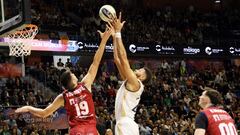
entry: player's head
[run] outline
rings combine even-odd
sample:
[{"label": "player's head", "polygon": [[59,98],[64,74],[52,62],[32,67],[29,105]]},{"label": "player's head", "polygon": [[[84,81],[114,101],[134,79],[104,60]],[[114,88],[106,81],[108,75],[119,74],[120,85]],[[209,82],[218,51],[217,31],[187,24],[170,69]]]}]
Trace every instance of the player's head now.
[{"label": "player's head", "polygon": [[140,81],[142,81],[143,84],[147,84],[151,81],[152,75],[151,70],[149,68],[145,67],[142,68],[138,69],[137,68],[134,72],[135,74]]},{"label": "player's head", "polygon": [[63,72],[60,79],[61,79],[61,83],[64,88],[70,90],[74,89],[76,87],[78,80],[76,76],[69,70],[68,70],[64,72]]},{"label": "player's head", "polygon": [[222,98],[221,94],[217,91],[213,89],[209,88],[206,88],[205,90],[199,98],[199,105],[203,108],[208,107],[210,105],[215,105],[213,106],[220,105],[222,102]]}]

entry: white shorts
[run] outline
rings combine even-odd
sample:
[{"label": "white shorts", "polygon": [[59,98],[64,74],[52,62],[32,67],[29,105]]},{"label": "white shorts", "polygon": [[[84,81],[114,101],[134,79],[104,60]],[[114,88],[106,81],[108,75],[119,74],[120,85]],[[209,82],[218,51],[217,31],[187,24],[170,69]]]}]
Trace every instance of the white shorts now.
[{"label": "white shorts", "polygon": [[121,119],[116,122],[115,131],[115,135],[139,135],[139,127],[137,123],[132,119],[127,117],[122,117]]}]

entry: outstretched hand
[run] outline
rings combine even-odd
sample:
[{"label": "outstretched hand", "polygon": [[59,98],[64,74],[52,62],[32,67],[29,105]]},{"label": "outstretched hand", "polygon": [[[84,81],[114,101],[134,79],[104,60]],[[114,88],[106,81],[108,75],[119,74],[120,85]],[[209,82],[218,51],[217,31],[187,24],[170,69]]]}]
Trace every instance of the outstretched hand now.
[{"label": "outstretched hand", "polygon": [[19,108],[16,110],[15,109],[15,113],[22,113],[29,112],[29,106],[26,106]]},{"label": "outstretched hand", "polygon": [[121,20],[122,16],[120,11],[119,16],[118,18],[114,18],[112,22],[111,23],[111,24],[114,28],[116,33],[117,32],[121,32],[121,30],[124,25],[126,21],[123,21]]},{"label": "outstretched hand", "polygon": [[110,26],[106,25],[106,28],[104,32],[102,32],[99,30],[97,31],[99,34],[102,40],[108,40],[108,38],[112,35],[113,31],[112,27],[111,29]]}]

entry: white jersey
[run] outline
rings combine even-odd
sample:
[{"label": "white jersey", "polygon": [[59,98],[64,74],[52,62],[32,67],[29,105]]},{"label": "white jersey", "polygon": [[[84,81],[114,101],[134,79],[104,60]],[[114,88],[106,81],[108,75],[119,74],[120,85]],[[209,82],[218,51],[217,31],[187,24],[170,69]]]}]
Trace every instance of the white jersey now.
[{"label": "white jersey", "polygon": [[134,122],[134,119],[137,107],[139,103],[140,99],[140,97],[144,89],[144,87],[141,81],[139,80],[138,80],[140,84],[140,89],[138,91],[134,92],[132,92],[128,90],[127,89],[125,85],[126,85],[126,81],[123,82],[121,86],[117,92],[115,103],[115,113],[116,121],[120,120],[120,118],[125,117],[131,118]]},{"label": "white jersey", "polygon": [[121,119],[116,122],[115,131],[115,135],[139,135],[139,127],[137,123],[135,121],[128,117],[122,117]]}]

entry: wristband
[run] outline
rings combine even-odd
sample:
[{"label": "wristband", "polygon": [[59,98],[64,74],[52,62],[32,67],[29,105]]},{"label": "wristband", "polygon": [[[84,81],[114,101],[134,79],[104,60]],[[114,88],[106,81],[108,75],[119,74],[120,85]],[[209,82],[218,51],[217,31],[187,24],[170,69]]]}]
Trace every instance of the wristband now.
[{"label": "wristband", "polygon": [[120,32],[116,32],[115,35],[116,38],[121,38],[121,33]]}]

